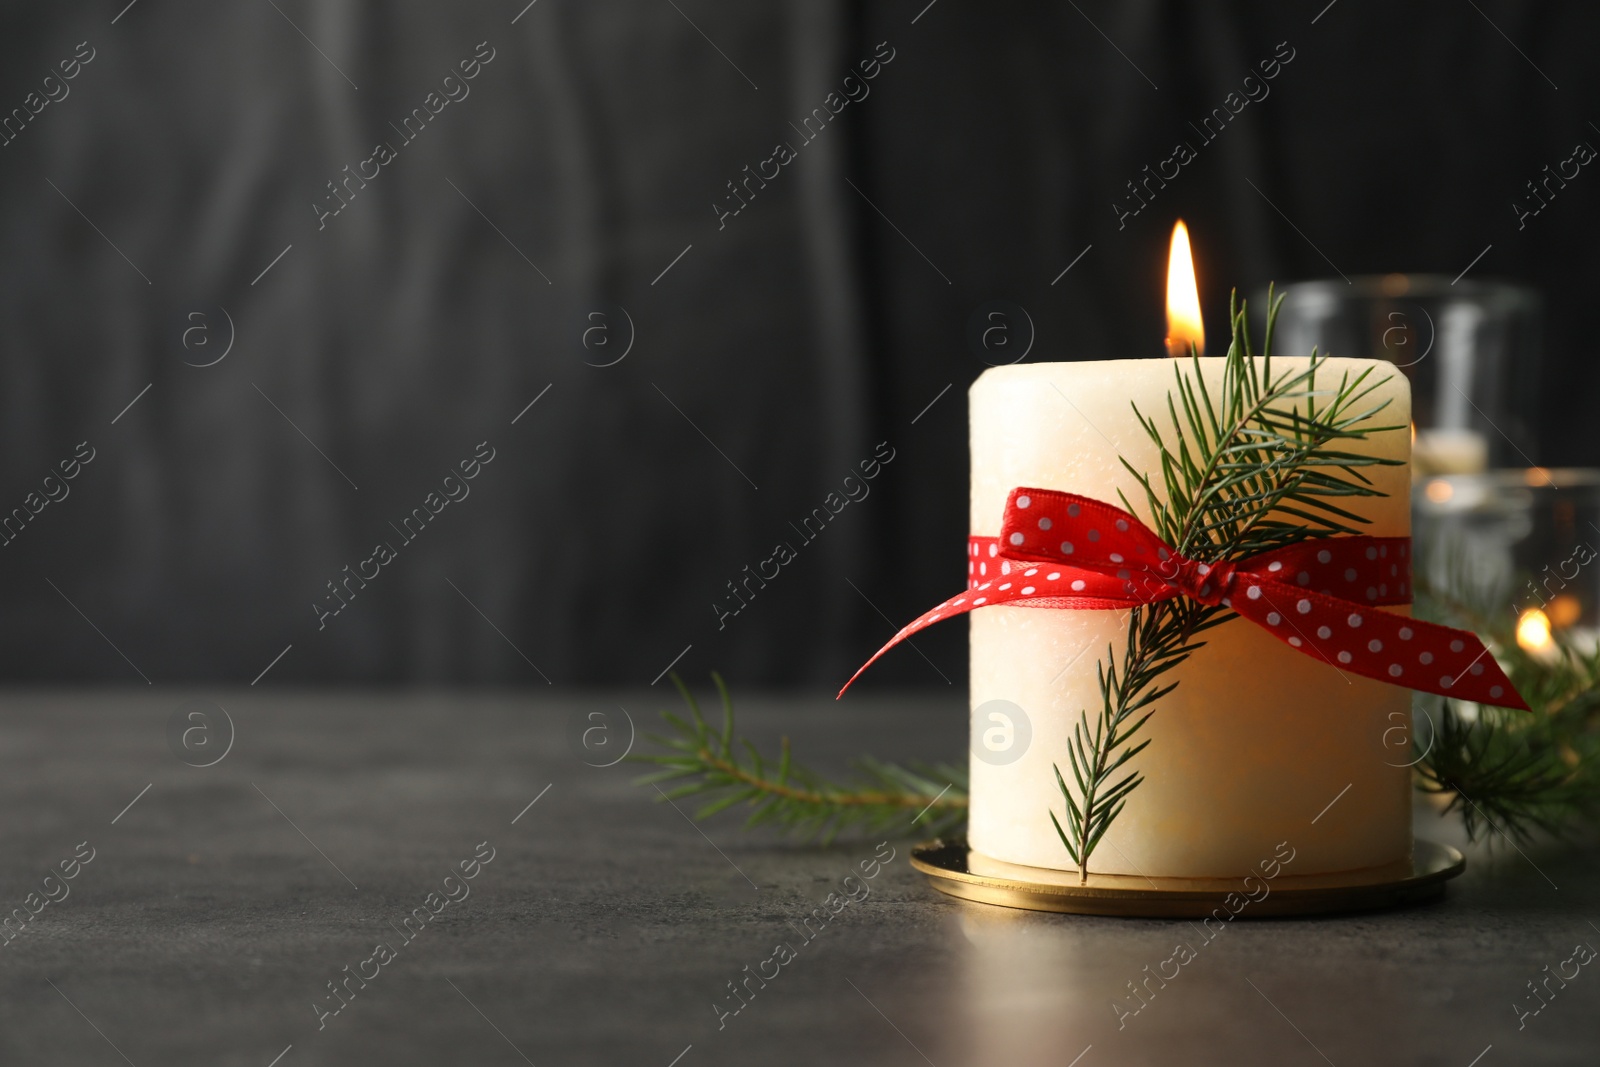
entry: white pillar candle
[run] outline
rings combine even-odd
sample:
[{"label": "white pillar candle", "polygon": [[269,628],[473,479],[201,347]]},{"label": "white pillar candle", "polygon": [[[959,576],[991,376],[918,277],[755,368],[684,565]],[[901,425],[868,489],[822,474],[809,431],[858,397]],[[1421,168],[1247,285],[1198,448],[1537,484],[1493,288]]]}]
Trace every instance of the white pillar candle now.
[{"label": "white pillar candle", "polygon": [[[1292,875],[1378,867],[1410,858],[1410,690],[1348,674],[1282,643],[1249,621],[1235,619],[1202,635],[1206,644],[1172,674],[1179,688],[1159,701],[1141,736],[1151,743],[1131,765],[1146,777],[1090,858],[1089,872],[1157,877],[1239,877],[1285,840],[1296,849]],[[1007,366],[986,371],[970,389],[972,535],[998,537],[1008,491],[1023,486],[1074,492],[1119,505],[1121,489],[1143,519],[1143,491],[1119,461],[1120,456],[1161,484],[1158,452],[1129,406],[1156,418],[1171,446],[1167,399],[1177,369],[1193,374],[1190,360],[1145,359]],[[1032,737],[1019,759],[999,765],[972,757],[969,843],[976,853],[1011,863],[1062,870],[1075,868],[1050,821],[1050,810],[1067,819],[1051,763],[1072,783],[1068,747],[1072,729],[1086,709],[1092,724],[1101,707],[1095,664],[1125,644],[1126,616],[1116,610],[1072,610],[995,606],[970,614],[971,702],[974,712],[991,700],[1011,701],[1029,717]],[[1385,496],[1339,501],[1370,521],[1359,532],[1376,536],[1410,536],[1408,431],[1383,432],[1343,448],[1404,461],[1362,471]],[[1317,375],[1324,387],[1368,369],[1385,382],[1368,399],[1388,404],[1369,425],[1408,426],[1411,400],[1406,378],[1388,362],[1334,358]],[[1208,388],[1219,395],[1224,359],[1200,360]],[[1273,376],[1305,366],[1306,359],[1273,358]],[[993,722],[972,720],[974,752]]]}]

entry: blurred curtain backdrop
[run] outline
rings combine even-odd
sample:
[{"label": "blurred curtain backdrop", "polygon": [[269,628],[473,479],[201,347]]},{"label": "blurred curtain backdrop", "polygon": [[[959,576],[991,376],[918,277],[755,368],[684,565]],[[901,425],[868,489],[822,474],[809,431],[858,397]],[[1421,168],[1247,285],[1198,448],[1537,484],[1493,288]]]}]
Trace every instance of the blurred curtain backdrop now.
[{"label": "blurred curtain backdrop", "polygon": [[[1600,179],[1583,171],[1520,228],[1513,204],[1582,140],[1600,146],[1592,59],[1600,10],[1558,3],[1030,3],[658,0],[436,4],[287,0],[216,4],[113,1],[0,7],[0,110],[23,109],[0,150],[0,442],[0,514],[23,508],[0,552],[0,672],[13,681],[249,682],[287,648],[264,682],[649,683],[671,662],[691,677],[719,667],[737,684],[836,686],[897,627],[963,581],[966,469],[964,389],[986,364],[967,338],[974,313],[993,300],[1027,309],[1034,361],[1161,355],[1164,243],[1179,214],[1192,226],[1212,338],[1223,330],[1228,285],[1400,270],[1457,274],[1487,247],[1471,276],[1523,279],[1547,296],[1544,422],[1523,448],[1544,463],[1600,463],[1590,410],[1600,384],[1586,335]],[[937,628],[875,669],[871,684],[963,685],[964,627]],[[1191,129],[1270,60],[1293,55],[1209,143]],[[1198,151],[1135,215],[1114,208],[1182,140]],[[395,151],[374,177],[330,193],[383,142]],[[95,457],[69,482],[44,480],[84,442]],[[483,441],[494,456],[471,480],[444,481]],[[78,52],[93,56],[64,87],[44,77]]]}]

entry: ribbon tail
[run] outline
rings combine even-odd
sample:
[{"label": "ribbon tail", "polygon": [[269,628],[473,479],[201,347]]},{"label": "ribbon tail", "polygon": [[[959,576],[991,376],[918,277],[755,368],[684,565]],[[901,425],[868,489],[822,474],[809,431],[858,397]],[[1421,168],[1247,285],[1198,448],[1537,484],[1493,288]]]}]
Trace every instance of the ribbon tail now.
[{"label": "ribbon tail", "polygon": [[1527,711],[1528,706],[1487,648],[1475,634],[1339,599],[1254,574],[1241,577],[1241,588],[1231,599],[1232,610],[1306,655],[1325,662],[1336,670],[1423,692]]},{"label": "ribbon tail", "polygon": [[970,590],[958,597],[950,599],[920,616],[899,631],[853,674],[836,695],[836,700],[841,698],[854,682],[869,668],[896,645],[938,621],[966,613],[981,605],[972,603],[972,595]]},{"label": "ribbon tail", "polygon": [[[1010,581],[993,580],[981,583],[931,609],[903,628],[870,658],[845,684],[836,696],[838,700],[855,680],[893,647],[920,631],[943,619],[965,614],[979,607],[1002,606],[1055,609],[1119,610],[1172,597],[1175,593],[1165,589],[1148,596],[1109,596],[1094,592],[1064,595],[1040,583],[1026,585],[1030,571],[1013,565],[1017,572],[1009,575]],[[1086,579],[1075,583],[1082,586],[1091,579],[1104,583],[1103,577],[1082,571]],[[1043,582],[1059,581],[1065,573],[1065,569],[1048,575]],[[1070,580],[1060,583],[1072,587]],[[1114,583],[1119,586],[1125,584],[1119,580]]]}]

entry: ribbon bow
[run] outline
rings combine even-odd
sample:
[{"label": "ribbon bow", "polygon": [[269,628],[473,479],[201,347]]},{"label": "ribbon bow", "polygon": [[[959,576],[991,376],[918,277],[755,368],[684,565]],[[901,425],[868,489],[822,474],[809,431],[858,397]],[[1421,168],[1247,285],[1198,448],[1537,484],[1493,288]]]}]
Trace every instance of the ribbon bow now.
[{"label": "ribbon bow", "polygon": [[1223,605],[1298,650],[1344,671],[1426,692],[1524,710],[1528,707],[1476,634],[1379,610],[1382,605],[1410,604],[1410,538],[1351,536],[1307,540],[1239,561],[1208,564],[1183,557],[1127,511],[1089,497],[1050,490],[1017,488],[1008,497],[1000,538],[971,537],[968,590],[928,611],[900,631],[861,668],[840,693],[893,646],[936,621],[989,605],[1070,609],[1124,609],[1184,596],[1208,605]]}]

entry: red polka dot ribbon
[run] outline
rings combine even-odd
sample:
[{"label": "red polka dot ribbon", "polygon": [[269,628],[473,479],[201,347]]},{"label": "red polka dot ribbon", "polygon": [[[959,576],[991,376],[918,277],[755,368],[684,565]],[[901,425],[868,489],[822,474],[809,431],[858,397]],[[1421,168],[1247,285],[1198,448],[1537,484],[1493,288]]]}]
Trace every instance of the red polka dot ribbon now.
[{"label": "red polka dot ribbon", "polygon": [[1182,557],[1127,511],[1089,497],[1049,490],[1017,488],[1009,495],[1000,538],[970,538],[968,590],[928,611],[900,631],[861,668],[840,693],[894,645],[939,620],[991,605],[1088,610],[1124,609],[1184,595],[1209,605],[1223,605],[1296,649],[1342,671],[1430,693],[1525,710],[1527,706],[1477,635],[1381,610],[1382,605],[1410,604],[1410,538],[1347,536],[1308,540],[1239,561],[1206,564]]}]

